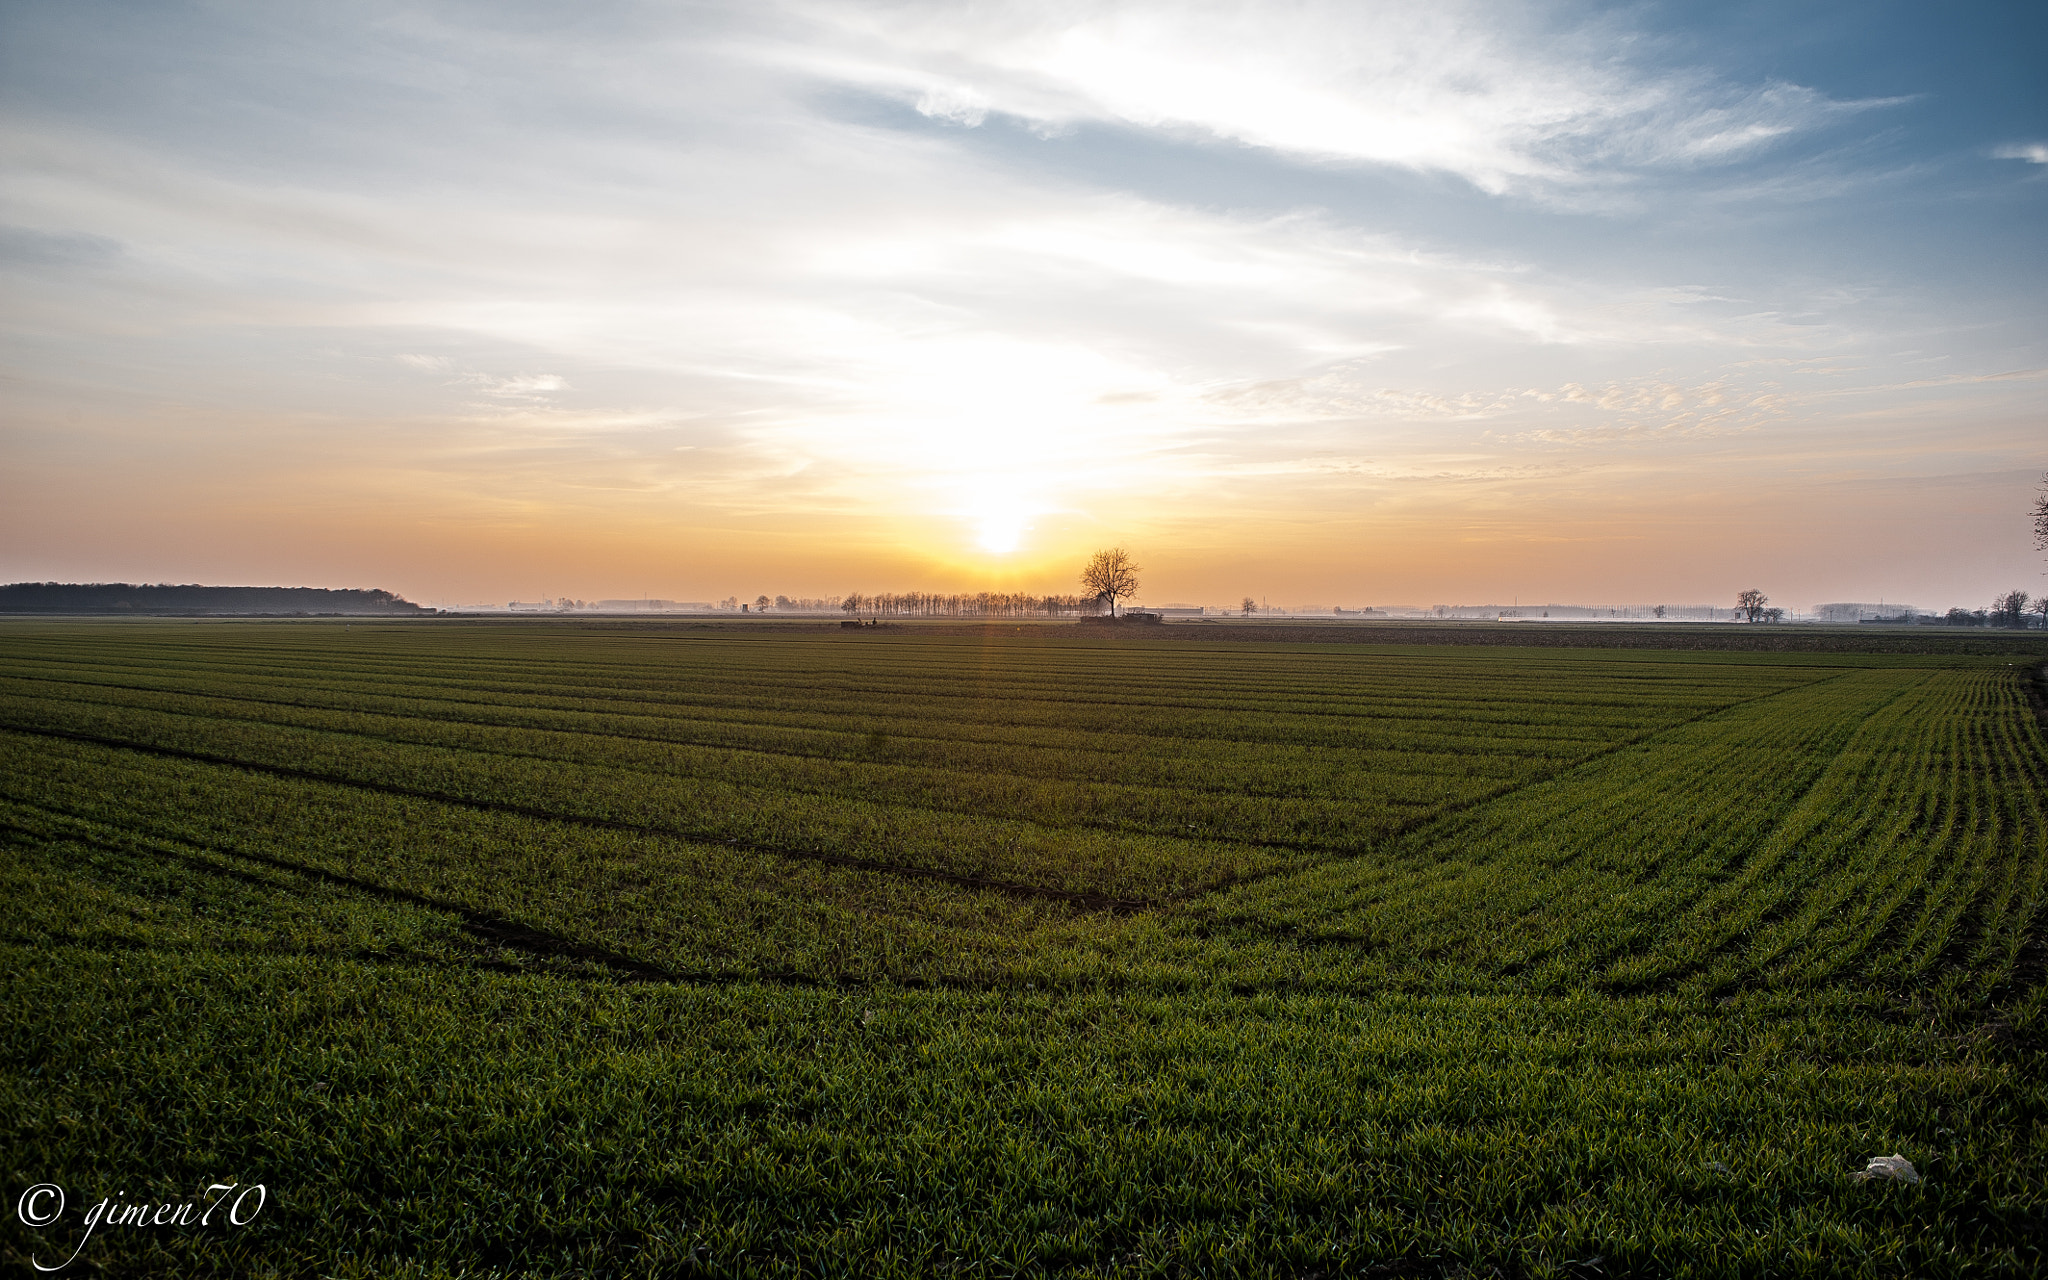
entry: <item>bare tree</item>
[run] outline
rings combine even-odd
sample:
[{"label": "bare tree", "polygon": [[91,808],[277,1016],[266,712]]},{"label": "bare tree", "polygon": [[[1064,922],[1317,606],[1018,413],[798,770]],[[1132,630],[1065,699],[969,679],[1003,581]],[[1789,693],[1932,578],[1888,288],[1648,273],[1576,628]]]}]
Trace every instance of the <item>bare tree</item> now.
[{"label": "bare tree", "polygon": [[1247,617],[1253,616],[1258,610],[1258,605],[1252,597],[1247,596],[1242,599],[1241,606],[1241,615]]},{"label": "bare tree", "polygon": [[2037,500],[2033,509],[2034,527],[2037,549],[2048,552],[2048,474],[2044,474],[2041,495]]},{"label": "bare tree", "polygon": [[1736,609],[1745,615],[1746,620],[1751,623],[1759,622],[1763,616],[1769,598],[1759,589],[1748,589],[1738,593]]},{"label": "bare tree", "polygon": [[1990,611],[1992,625],[2022,629],[2025,625],[2025,614],[2030,597],[2028,593],[2016,590],[1994,598]]},{"label": "bare tree", "polygon": [[1652,611],[1655,618],[1660,620],[1665,617],[1667,610],[1667,606],[1661,604],[1654,607]]},{"label": "bare tree", "polygon": [[1117,547],[1097,551],[1080,574],[1080,583],[1098,597],[1108,600],[1113,619],[1117,598],[1134,595],[1139,585],[1137,574],[1141,571],[1124,548]]}]

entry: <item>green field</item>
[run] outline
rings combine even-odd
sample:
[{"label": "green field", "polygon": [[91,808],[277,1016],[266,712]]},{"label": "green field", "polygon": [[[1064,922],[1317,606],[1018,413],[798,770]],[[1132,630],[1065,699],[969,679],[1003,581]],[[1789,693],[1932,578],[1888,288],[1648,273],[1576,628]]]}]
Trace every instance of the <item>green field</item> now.
[{"label": "green field", "polygon": [[[1083,627],[876,629],[482,622],[158,622],[0,624],[0,898],[8,1266],[62,1261],[95,1200],[183,1201],[211,1183],[264,1184],[266,1207],[248,1226],[101,1226],[65,1275],[2004,1275],[2048,1272],[2048,743],[2028,691],[2045,653],[2019,638],[1951,654],[1713,649],[1714,634],[1671,649],[1150,639]],[[37,1231],[15,1220],[15,1196],[39,1181],[68,1189],[67,1220]],[[1892,1152],[1912,1160],[1917,1186],[1849,1176]]]}]

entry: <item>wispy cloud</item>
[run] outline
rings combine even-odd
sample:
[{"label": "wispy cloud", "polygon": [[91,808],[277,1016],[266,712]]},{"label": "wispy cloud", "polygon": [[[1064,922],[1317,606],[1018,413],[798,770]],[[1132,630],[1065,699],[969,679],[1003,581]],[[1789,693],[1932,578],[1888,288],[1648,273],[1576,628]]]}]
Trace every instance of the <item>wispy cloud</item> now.
[{"label": "wispy cloud", "polygon": [[550,374],[499,376],[484,374],[468,374],[461,380],[484,394],[498,399],[532,402],[544,400],[567,387],[566,379],[558,375]]},{"label": "wispy cloud", "polygon": [[1018,2],[978,5],[800,3],[792,7],[823,36],[763,53],[816,75],[903,97],[928,116],[971,127],[998,112],[1049,130],[1093,122],[1190,133],[1319,162],[1356,162],[1452,173],[1494,193],[1610,181],[1635,168],[1725,163],[1836,119],[1903,99],[1835,100],[1810,87],[1782,82],[1742,86],[1702,72],[1614,54],[1632,43],[1614,19],[1546,20],[1542,10],[1459,3],[1420,5],[1308,2],[1279,5],[1210,0],[1169,5],[1123,0],[1082,7]]}]

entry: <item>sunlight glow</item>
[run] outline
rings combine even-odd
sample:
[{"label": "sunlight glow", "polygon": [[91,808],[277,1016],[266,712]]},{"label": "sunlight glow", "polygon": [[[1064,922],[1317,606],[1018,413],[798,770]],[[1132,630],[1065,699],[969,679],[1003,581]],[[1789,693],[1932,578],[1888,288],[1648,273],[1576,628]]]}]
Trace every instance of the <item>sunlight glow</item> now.
[{"label": "sunlight glow", "polygon": [[982,519],[977,543],[985,550],[1000,554],[1006,554],[1017,551],[1027,527],[1021,518],[1013,513],[991,513]]}]

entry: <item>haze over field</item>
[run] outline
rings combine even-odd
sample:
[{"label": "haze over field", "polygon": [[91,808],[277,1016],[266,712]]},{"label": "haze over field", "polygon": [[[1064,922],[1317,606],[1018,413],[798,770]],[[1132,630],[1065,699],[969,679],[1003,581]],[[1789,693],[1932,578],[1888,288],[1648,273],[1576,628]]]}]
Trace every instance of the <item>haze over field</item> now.
[{"label": "haze over field", "polygon": [[1933,609],[2043,583],[2026,513],[2048,458],[2043,236],[2048,220],[2048,22],[2039,6],[1777,5],[887,4],[815,2],[689,5],[14,5],[0,13],[0,325],[0,578],[382,586],[418,601],[991,589],[1066,591],[1088,550],[1118,542],[1139,553],[1150,600],[1729,600],[1750,585],[1785,603],[1907,599]]}]

